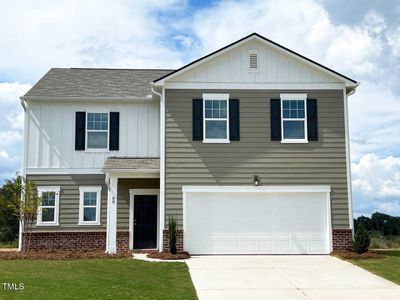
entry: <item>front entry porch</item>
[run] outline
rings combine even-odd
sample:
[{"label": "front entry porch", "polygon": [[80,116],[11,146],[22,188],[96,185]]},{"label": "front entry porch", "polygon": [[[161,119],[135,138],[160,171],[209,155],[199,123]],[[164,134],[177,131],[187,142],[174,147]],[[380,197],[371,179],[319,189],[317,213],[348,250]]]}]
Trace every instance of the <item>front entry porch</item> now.
[{"label": "front entry porch", "polygon": [[159,159],[139,158],[108,158],[103,168],[106,178],[106,182],[108,190],[106,252],[111,254],[120,251],[137,249],[146,250],[151,250],[162,249],[162,231],[160,227],[161,222],[160,213],[159,189],[160,185],[159,174]]}]

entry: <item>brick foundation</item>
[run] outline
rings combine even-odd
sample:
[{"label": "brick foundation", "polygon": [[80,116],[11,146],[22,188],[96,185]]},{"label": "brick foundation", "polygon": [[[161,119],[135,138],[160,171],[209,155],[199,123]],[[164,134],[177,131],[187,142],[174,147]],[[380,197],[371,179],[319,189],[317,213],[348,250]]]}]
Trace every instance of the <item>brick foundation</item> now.
[{"label": "brick foundation", "polygon": [[352,230],[350,229],[339,228],[335,228],[333,229],[332,230],[332,238],[333,250],[351,250],[352,248]]},{"label": "brick foundation", "polygon": [[[98,250],[105,251],[106,247],[106,232],[55,232],[32,232],[31,236],[30,247],[31,250],[60,250],[64,251],[69,250],[69,251],[86,250]],[[117,231],[117,251],[125,251],[129,250],[129,231]],[[28,236],[24,232],[23,237],[23,248],[25,248],[28,241]]]},{"label": "brick foundation", "polygon": [[[177,245],[176,243],[177,251],[179,252],[183,251],[183,230],[181,229],[178,230],[177,239]],[[169,252],[170,249],[169,244],[169,239],[168,230],[163,230],[163,251]]]},{"label": "brick foundation", "polygon": [[117,251],[129,251],[129,231],[117,231]]}]

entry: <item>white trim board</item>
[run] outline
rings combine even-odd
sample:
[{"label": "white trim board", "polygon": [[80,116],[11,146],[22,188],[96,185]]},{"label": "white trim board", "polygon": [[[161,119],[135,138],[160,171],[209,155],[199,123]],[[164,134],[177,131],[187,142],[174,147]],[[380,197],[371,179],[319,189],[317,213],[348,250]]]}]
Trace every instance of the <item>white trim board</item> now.
[{"label": "white trim board", "polygon": [[165,82],[165,89],[204,89],[233,90],[237,89],[246,90],[342,90],[346,86],[342,83],[242,83],[210,82]]}]

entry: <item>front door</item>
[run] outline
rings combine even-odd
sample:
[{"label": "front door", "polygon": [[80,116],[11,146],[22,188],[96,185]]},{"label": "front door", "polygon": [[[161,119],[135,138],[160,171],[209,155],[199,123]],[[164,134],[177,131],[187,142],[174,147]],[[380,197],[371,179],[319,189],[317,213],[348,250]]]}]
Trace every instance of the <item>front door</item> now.
[{"label": "front door", "polygon": [[133,248],[138,249],[153,249],[157,248],[157,195],[134,195],[134,222],[133,226],[134,230],[133,235]]}]

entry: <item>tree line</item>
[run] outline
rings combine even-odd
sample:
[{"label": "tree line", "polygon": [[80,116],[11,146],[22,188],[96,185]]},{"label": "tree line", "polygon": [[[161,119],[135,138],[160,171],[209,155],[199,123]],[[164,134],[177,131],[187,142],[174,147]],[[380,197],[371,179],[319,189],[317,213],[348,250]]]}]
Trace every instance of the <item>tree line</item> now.
[{"label": "tree line", "polygon": [[375,231],[376,232],[380,232],[380,234],[385,236],[390,235],[395,235],[400,236],[400,217],[392,216],[383,213],[375,212],[369,217],[365,216],[361,216],[353,220],[355,227],[356,231],[360,224],[369,232]]}]

